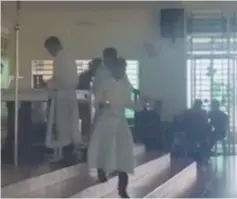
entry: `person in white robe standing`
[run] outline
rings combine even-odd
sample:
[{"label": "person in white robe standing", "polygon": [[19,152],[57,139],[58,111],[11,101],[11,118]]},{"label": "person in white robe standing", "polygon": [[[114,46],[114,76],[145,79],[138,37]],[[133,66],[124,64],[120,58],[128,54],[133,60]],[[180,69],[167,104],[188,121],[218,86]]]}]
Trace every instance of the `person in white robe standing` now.
[{"label": "person in white robe standing", "polygon": [[135,162],[133,152],[133,139],[132,134],[125,116],[125,108],[135,108],[136,106],[131,100],[132,87],[126,77],[125,70],[125,66],[119,63],[118,59],[108,71],[106,79],[100,81],[95,90],[95,105],[97,112],[97,117],[94,124],[88,151],[88,160],[89,168],[94,168],[98,169],[98,176],[100,181],[103,182],[107,181],[106,173],[117,171],[119,180],[118,183],[118,192],[121,198],[129,198],[127,192],[128,178],[128,174],[133,174]]},{"label": "person in white robe standing", "polygon": [[56,149],[55,161],[59,161],[62,160],[63,156],[62,152],[63,148],[72,145],[76,148],[80,145],[81,141],[81,132],[79,132],[79,118],[77,98],[76,93],[76,89],[78,82],[77,68],[76,65],[75,60],[69,57],[66,51],[63,47],[60,40],[56,36],[52,36],[45,40],[44,46],[47,50],[54,59],[53,74],[52,80],[48,82],[48,88],[51,89],[53,94],[52,97],[49,116],[51,116],[51,128],[47,130],[46,143],[46,147]]}]

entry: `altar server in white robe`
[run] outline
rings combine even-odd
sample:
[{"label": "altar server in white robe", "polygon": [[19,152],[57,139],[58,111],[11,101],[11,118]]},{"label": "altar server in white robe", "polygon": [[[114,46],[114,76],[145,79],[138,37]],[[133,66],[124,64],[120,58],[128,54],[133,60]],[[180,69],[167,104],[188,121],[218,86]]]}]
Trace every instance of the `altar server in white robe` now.
[{"label": "altar server in white robe", "polygon": [[52,89],[53,92],[51,104],[50,113],[53,123],[52,128],[47,130],[46,145],[47,147],[57,149],[56,162],[62,159],[62,148],[72,144],[74,147],[78,147],[81,141],[81,135],[79,131],[79,119],[78,106],[76,94],[76,89],[78,82],[77,69],[74,59],[70,58],[68,53],[63,47],[60,40],[54,36],[50,36],[44,43],[45,47],[52,57],[54,58],[53,75],[52,79],[48,83],[48,88]]},{"label": "altar server in white robe", "polygon": [[[106,47],[103,51],[103,59],[100,65],[96,71],[95,76],[93,82],[93,90],[95,93],[98,87],[99,89],[101,82],[102,82],[110,77],[111,77],[111,69],[113,69],[116,65],[117,64],[119,59],[117,54],[117,50],[115,48],[111,47],[107,48]],[[96,109],[95,111],[95,115],[93,120],[95,121],[97,119],[98,115],[98,111]],[[127,76],[125,73],[125,78],[127,78]],[[94,121],[93,124],[95,123]],[[100,175],[100,172],[99,173]]]},{"label": "altar server in white robe", "polygon": [[132,87],[128,81],[125,74],[125,66],[118,65],[120,66],[115,67],[109,71],[110,75],[106,79],[101,81],[95,92],[95,105],[99,113],[94,125],[88,151],[88,163],[90,168],[95,168],[100,169],[103,178],[99,179],[103,182],[107,180],[106,173],[109,172],[117,171],[119,179],[118,184],[118,193],[123,198],[129,198],[126,190],[128,182],[128,174],[133,174],[135,162],[133,152],[133,137],[124,114],[125,112],[125,108],[139,108],[139,105],[134,104],[131,100]]}]

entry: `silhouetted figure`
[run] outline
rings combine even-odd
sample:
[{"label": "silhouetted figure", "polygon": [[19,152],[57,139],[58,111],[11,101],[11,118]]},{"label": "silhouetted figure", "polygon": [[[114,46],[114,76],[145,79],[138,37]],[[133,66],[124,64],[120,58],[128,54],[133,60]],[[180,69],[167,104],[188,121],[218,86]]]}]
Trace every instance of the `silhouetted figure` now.
[{"label": "silhouetted figure", "polygon": [[77,67],[75,61],[71,56],[71,54],[64,46],[58,37],[50,36],[45,40],[44,45],[45,48],[54,60],[53,67],[53,75],[50,81],[47,82],[47,86],[51,93],[50,116],[49,122],[51,122],[50,127],[51,129],[47,131],[46,136],[46,147],[54,150],[53,158],[52,161],[57,162],[67,162],[68,155],[62,151],[66,148],[71,148],[77,152],[79,148],[81,143],[81,133],[78,128],[78,122],[79,118],[77,97],[75,93],[78,82]]},{"label": "silhouetted figure", "polygon": [[225,150],[224,143],[224,138],[225,138],[228,126],[228,115],[222,111],[220,109],[220,102],[217,100],[213,100],[211,104],[211,110],[208,115],[209,119],[210,119],[210,123],[212,127],[213,132],[212,137],[212,142],[213,146],[217,141],[222,141],[223,146],[223,150]]},{"label": "silhouetted figure", "polygon": [[186,119],[193,124],[197,125],[202,124],[200,125],[206,124],[208,123],[208,119],[206,111],[202,109],[202,101],[198,99],[196,99],[194,104],[192,108],[188,110],[185,114],[185,119]]},{"label": "silhouetted figure", "polygon": [[94,59],[89,63],[88,70],[85,71],[80,74],[79,78],[79,82],[77,87],[78,89],[87,90],[90,88],[90,83],[95,74],[97,68],[101,65],[102,61],[100,58],[96,58]]},{"label": "silhouetted figure", "polygon": [[194,102],[194,106],[185,113],[184,113],[183,117],[184,127],[184,132],[186,133],[186,137],[187,141],[186,143],[188,147],[188,153],[192,156],[194,156],[197,160],[201,160],[202,158],[207,156],[209,139],[208,138],[210,135],[211,130],[209,125],[208,122],[208,117],[206,111],[202,109],[202,101],[198,99]]},{"label": "silhouetted figure", "polygon": [[[89,90],[90,88],[90,84],[92,81],[94,76],[97,69],[101,65],[102,61],[100,58],[95,58],[97,59],[93,59],[89,64],[88,70],[85,71],[80,74],[79,78],[79,82],[77,88],[77,89],[84,90]],[[90,104],[79,102],[79,114],[82,124],[81,122],[82,136],[85,137],[89,137],[91,122],[91,109]]]},{"label": "silhouetted figure", "polygon": [[118,183],[118,194],[123,198],[128,198],[127,190],[128,180],[128,173],[133,173],[134,169],[133,141],[132,134],[124,114],[125,108],[130,108],[134,109],[136,106],[131,100],[132,87],[127,78],[126,72],[126,66],[124,60],[118,59],[116,49],[112,48],[106,48],[103,53],[103,58],[104,58],[102,66],[96,72],[94,89],[95,97],[95,102],[96,112],[88,152],[88,164],[90,168],[97,168],[99,181],[103,182],[107,181],[106,173],[117,171],[119,180]]},{"label": "silhouetted figure", "polygon": [[144,143],[146,150],[154,150],[163,148],[162,143],[162,134],[160,130],[161,130],[160,111],[159,112],[160,106],[159,108],[157,103],[157,107],[155,106],[152,107],[150,103],[147,103],[146,107],[141,111],[136,113],[136,118],[135,129],[139,135],[140,138],[142,143]]}]

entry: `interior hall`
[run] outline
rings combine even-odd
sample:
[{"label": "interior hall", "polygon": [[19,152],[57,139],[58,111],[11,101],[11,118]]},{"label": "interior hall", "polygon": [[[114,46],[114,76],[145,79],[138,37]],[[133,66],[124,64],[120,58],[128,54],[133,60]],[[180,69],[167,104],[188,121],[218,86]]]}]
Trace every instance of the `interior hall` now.
[{"label": "interior hall", "polygon": [[163,198],[200,198],[204,197],[220,198],[237,197],[237,173],[236,169],[237,135],[237,3],[233,1],[75,1],[1,1],[1,196],[5,198]]}]

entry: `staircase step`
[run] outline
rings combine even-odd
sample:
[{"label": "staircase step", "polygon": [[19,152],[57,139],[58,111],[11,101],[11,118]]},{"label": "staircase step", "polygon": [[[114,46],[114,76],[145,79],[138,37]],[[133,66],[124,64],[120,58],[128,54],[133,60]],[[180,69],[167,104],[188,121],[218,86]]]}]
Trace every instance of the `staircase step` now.
[{"label": "staircase step", "polygon": [[197,166],[196,162],[193,162],[181,171],[164,183],[145,196],[144,198],[175,198],[183,192],[185,191],[192,186],[196,182],[197,176]]},{"label": "staircase step", "polygon": [[[170,164],[169,166],[163,169],[159,167],[158,167],[152,170],[154,171],[149,171],[149,174],[148,174],[142,178],[137,180],[133,182],[130,181],[128,188],[128,193],[131,198],[142,198],[153,190],[158,186],[159,186],[164,183],[175,175],[188,165],[190,161],[184,160],[171,159]],[[117,191],[116,189],[114,192],[109,194],[105,196],[102,197],[106,198],[119,198]]]},{"label": "staircase step", "polygon": [[[20,197],[28,197],[49,198],[66,198],[70,197],[75,194],[86,189],[91,186],[98,184],[97,178],[96,176],[96,172],[92,173],[94,172],[89,173],[87,169],[83,175],[76,176],[76,177],[45,188]],[[148,161],[152,160],[158,156],[160,156],[160,154],[156,152],[157,153],[147,154],[140,154],[137,158],[137,165],[139,165],[143,164]],[[142,156],[146,158],[142,159]],[[147,158],[150,157],[150,159]]]},{"label": "staircase step", "polygon": [[[25,196],[31,193],[35,192],[39,190],[46,190],[46,188],[54,185],[57,184],[75,179],[79,180],[77,183],[77,185],[80,180],[79,177],[81,178],[85,177],[89,178],[91,183],[88,186],[92,183],[96,184],[95,183],[95,173],[89,173],[88,175],[88,167],[86,163],[82,163],[78,164],[67,167],[51,172],[39,176],[35,176],[15,183],[5,186],[1,188],[2,193],[2,197],[20,197]],[[134,154],[138,160],[138,162],[145,150],[143,146],[141,145],[135,145],[134,150]]]},{"label": "staircase step", "polygon": [[[135,172],[134,176],[132,176],[130,180],[131,184],[142,180],[152,176],[154,175],[154,171],[158,171],[155,173],[160,173],[170,166],[170,154],[167,154],[163,156],[154,160],[148,162],[135,168]],[[106,183],[102,183],[89,187],[73,196],[70,197],[72,198],[100,198],[108,196],[110,194],[115,192],[117,188],[117,178],[116,176],[112,178]]]}]

